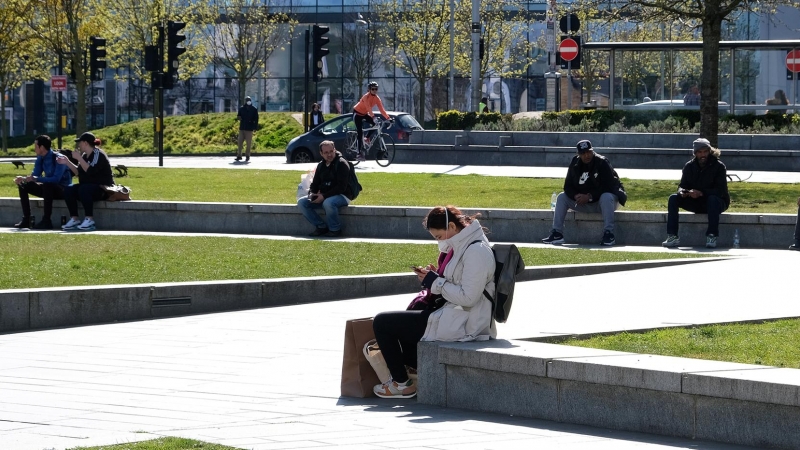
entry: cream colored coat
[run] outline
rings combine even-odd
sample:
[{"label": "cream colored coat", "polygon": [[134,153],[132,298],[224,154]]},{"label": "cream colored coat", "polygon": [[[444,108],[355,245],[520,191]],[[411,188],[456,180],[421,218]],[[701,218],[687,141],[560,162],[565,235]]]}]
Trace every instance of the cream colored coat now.
[{"label": "cream colored coat", "polygon": [[[422,341],[462,341],[485,340],[496,336],[491,302],[483,293],[484,289],[493,297],[495,290],[494,278],[495,260],[491,247],[478,221],[474,221],[455,236],[447,240],[454,252],[442,275],[434,281],[431,287],[432,294],[441,294],[447,301],[444,306],[430,315]],[[476,240],[481,241],[469,245]]]}]

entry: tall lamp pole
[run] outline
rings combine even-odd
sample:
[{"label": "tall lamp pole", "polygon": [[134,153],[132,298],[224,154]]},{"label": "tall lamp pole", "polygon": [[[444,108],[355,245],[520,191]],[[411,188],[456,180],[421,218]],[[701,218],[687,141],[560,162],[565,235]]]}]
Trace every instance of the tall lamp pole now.
[{"label": "tall lamp pole", "polygon": [[482,81],[480,78],[480,40],[481,26],[479,13],[480,9],[480,0],[472,0],[472,23],[471,27],[472,59],[471,71],[472,87],[472,106],[475,111],[482,95]]}]

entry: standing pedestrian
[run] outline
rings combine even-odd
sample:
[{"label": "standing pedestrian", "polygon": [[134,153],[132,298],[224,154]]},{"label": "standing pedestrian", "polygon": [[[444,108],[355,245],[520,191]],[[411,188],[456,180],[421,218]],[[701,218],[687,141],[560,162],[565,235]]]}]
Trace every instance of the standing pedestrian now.
[{"label": "standing pedestrian", "polygon": [[245,161],[249,161],[251,152],[253,133],[257,127],[259,118],[257,109],[252,104],[252,100],[250,96],[246,96],[245,103],[238,111],[237,118],[239,121],[239,129],[237,154],[235,161],[241,161],[242,151],[242,145],[246,140],[246,157]]}]

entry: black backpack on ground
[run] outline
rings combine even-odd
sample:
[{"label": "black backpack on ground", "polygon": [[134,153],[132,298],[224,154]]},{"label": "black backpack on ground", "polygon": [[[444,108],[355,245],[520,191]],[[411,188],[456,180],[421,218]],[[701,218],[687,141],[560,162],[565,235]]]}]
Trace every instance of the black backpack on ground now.
[{"label": "black backpack on ground", "polygon": [[[516,276],[524,271],[525,265],[518,248],[513,244],[495,244],[491,246],[495,261],[495,268],[494,279],[496,287],[494,299],[485,289],[482,293],[492,302],[493,316],[496,321],[502,323],[506,322],[510,313],[516,280]],[[483,241],[477,240],[470,243],[470,245]]]}]

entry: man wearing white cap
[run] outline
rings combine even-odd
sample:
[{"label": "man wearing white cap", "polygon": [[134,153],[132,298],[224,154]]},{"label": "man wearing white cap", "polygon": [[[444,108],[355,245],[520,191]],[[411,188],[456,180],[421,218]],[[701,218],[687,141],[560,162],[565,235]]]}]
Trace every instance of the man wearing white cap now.
[{"label": "man wearing white cap", "polygon": [[716,248],[719,234],[719,223],[720,215],[730,206],[730,197],[728,192],[726,166],[719,160],[720,151],[712,146],[706,138],[699,138],[693,142],[693,158],[685,164],[677,192],[669,197],[668,204],[667,239],[661,244],[665,247],[677,247],[681,243],[678,235],[679,221],[679,208],[696,213],[705,213],[708,217],[708,225],[706,235],[706,248]]}]

